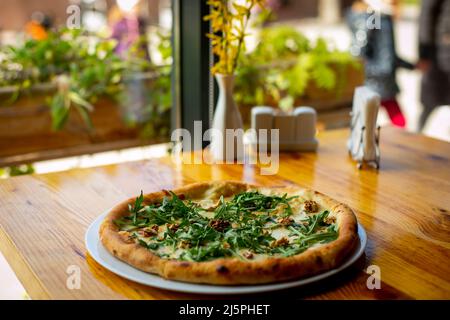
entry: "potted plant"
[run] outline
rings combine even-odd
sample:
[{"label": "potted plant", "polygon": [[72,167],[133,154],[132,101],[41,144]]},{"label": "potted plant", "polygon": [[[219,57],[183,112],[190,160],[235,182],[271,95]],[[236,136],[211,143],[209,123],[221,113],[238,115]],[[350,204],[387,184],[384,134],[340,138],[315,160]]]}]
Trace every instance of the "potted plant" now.
[{"label": "potted plant", "polygon": [[320,38],[316,41],[312,42],[294,28],[289,26],[273,26],[263,28],[260,33],[261,40],[253,51],[241,56],[240,66],[237,70],[235,97],[245,121],[249,119],[250,109],[256,105],[267,105],[287,110],[300,105],[311,105],[319,112],[338,108],[346,104],[350,105],[353,93],[355,87],[362,84],[364,79],[364,72],[361,62],[353,57],[349,53],[329,48],[325,40]]},{"label": "potted plant", "polygon": [[[26,40],[22,45],[0,48],[0,151],[1,163],[5,164],[5,157],[34,153],[45,150],[57,150],[82,147],[85,152],[97,150],[95,144],[105,151],[109,143],[111,147],[122,147],[140,144],[144,142],[157,141],[166,136],[170,118],[170,65],[156,66],[141,58],[138,52],[124,59],[115,54],[115,41],[85,35],[82,30],[64,30],[49,32],[47,38],[39,40]],[[162,55],[167,58],[167,45],[171,41],[165,36],[160,43]],[[58,156],[67,154],[59,151]],[[91,144],[93,148],[83,148]]]}]

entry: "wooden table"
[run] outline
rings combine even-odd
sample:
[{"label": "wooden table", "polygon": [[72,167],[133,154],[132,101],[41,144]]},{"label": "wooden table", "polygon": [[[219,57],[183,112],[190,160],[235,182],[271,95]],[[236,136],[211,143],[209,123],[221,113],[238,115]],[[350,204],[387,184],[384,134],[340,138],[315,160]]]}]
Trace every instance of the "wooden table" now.
[{"label": "wooden table", "polygon": [[[142,188],[145,192],[171,188],[195,181],[232,179],[270,185],[296,184],[313,188],[348,204],[355,209],[358,219],[367,231],[369,241],[364,258],[348,271],[334,278],[306,287],[268,294],[262,297],[342,298],[387,299],[427,298],[450,299],[450,144],[391,128],[383,128],[381,142],[381,168],[379,172],[373,170],[359,171],[348,157],[345,144],[348,133],[345,129],[320,133],[320,146],[317,153],[281,154],[279,173],[273,176],[261,176],[258,165],[176,165],[168,158],[41,175],[23,176],[0,181],[0,248],[32,299],[118,299],[125,298],[140,299],[211,298],[197,295],[183,294],[151,288],[125,280],[104,269],[87,254],[83,241],[86,228],[99,214],[128,197],[138,195]],[[366,285],[368,274],[364,271],[370,265],[378,265],[381,271],[381,289],[369,290]],[[70,290],[65,286],[68,277],[67,268],[71,265],[79,266],[81,273],[81,289]]]}]

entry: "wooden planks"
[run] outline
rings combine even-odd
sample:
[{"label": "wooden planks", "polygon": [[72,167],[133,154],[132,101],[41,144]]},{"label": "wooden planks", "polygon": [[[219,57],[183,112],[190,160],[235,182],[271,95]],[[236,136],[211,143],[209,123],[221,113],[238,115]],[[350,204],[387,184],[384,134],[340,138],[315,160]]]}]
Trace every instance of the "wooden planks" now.
[{"label": "wooden planks", "polygon": [[[171,188],[195,181],[231,179],[270,185],[296,184],[313,188],[348,204],[355,209],[359,220],[368,232],[369,242],[365,257],[351,270],[332,279],[302,288],[293,289],[275,294],[277,298],[290,297],[321,299],[361,299],[450,298],[450,172],[449,168],[450,144],[389,128],[382,128],[381,171],[358,171],[355,164],[348,158],[345,146],[348,131],[340,130],[321,133],[318,153],[281,154],[278,174],[274,176],[262,176],[258,166],[226,165],[176,165],[168,158],[42,175],[18,177],[0,181],[0,248],[33,299],[120,299],[125,298],[142,299],[202,298],[202,296],[175,293],[143,286],[123,279],[104,269],[87,255],[83,242],[85,230],[95,217],[123,199],[139,194],[141,188],[145,192]],[[373,263],[381,268],[382,290],[368,290],[366,284],[367,276],[362,270]],[[81,271],[81,290],[69,290],[66,286],[69,265],[78,265]],[[263,295],[271,298],[275,295]]]}]

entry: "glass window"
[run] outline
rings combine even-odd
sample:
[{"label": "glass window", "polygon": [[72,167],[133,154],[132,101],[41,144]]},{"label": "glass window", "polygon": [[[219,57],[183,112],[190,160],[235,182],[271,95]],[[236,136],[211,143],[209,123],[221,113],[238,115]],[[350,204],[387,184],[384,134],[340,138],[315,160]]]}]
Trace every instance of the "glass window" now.
[{"label": "glass window", "polygon": [[[247,52],[242,58],[236,81],[236,99],[240,106],[243,118],[248,122],[251,108],[256,105],[266,105],[276,107],[288,112],[297,106],[307,105],[315,108],[318,114],[319,128],[331,128],[344,127],[349,125],[353,93],[356,86],[365,85],[379,94],[382,100],[379,118],[379,124],[389,124],[416,130],[422,107],[418,98],[420,94],[420,80],[419,73],[412,70],[418,58],[418,28],[420,9],[420,0],[327,0],[305,1],[283,0],[266,0],[268,12],[252,15],[253,22],[247,42]],[[422,113],[421,119],[432,111],[432,107]]]},{"label": "glass window", "polygon": [[[169,140],[171,103],[171,75],[172,55],[171,42],[172,12],[170,0],[16,0],[2,2],[0,13],[0,157],[4,162],[6,158],[20,156],[29,161],[43,157],[54,157],[115,149]],[[42,156],[50,150],[53,154]]]}]

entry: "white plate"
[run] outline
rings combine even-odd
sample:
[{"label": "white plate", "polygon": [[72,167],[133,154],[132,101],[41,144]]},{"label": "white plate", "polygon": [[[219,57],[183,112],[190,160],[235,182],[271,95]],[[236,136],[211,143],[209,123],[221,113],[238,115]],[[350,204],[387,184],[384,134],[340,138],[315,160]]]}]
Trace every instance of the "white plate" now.
[{"label": "white plate", "polygon": [[310,277],[292,281],[279,283],[258,285],[224,286],[216,285],[196,284],[163,279],[158,276],[143,272],[123,262],[112,255],[104,248],[99,239],[99,228],[108,211],[98,217],[90,226],[87,231],[85,237],[85,241],[86,247],[90,255],[102,266],[116,274],[124,278],[146,285],[162,289],[183,292],[202,294],[218,294],[222,295],[235,294],[244,294],[257,293],[285,289],[309,284],[331,276],[345,269],[354,263],[364,252],[367,241],[366,233],[362,226],[358,223],[358,232],[360,241],[352,255],[339,267],[317,275]]}]

